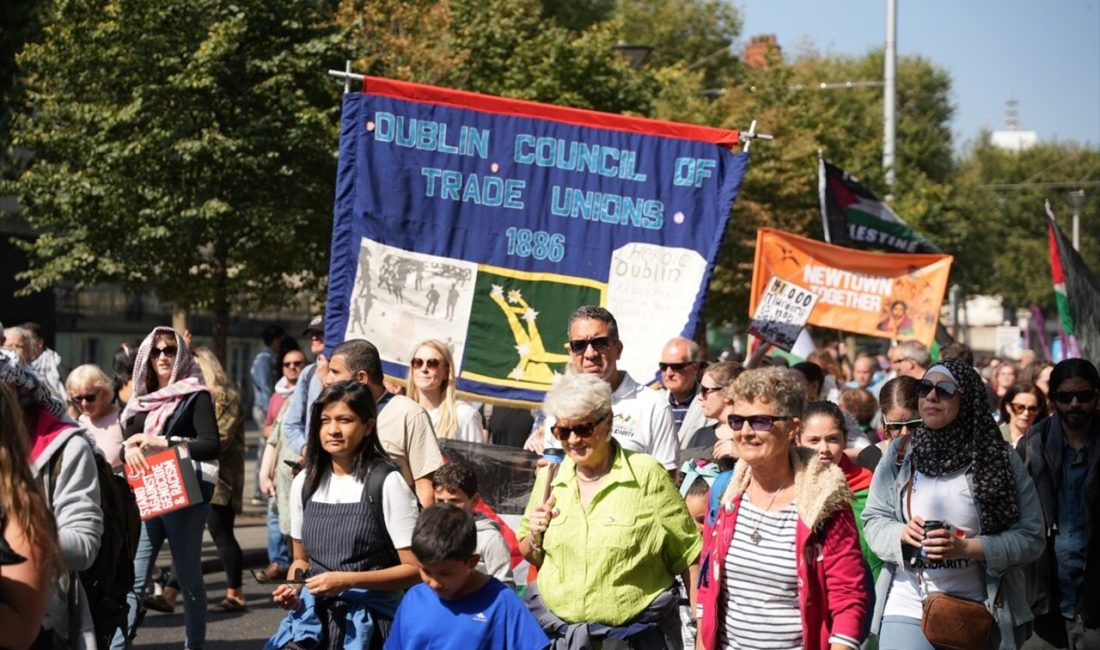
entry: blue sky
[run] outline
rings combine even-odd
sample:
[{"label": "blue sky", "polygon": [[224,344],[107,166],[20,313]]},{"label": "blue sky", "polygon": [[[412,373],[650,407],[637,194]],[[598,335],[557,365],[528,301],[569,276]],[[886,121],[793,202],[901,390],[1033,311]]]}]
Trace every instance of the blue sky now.
[{"label": "blue sky", "polygon": [[[1000,129],[1004,127],[1006,99],[1018,99],[1020,129],[1037,131],[1040,141],[1071,140],[1100,147],[1100,0],[898,0],[897,45],[899,55],[920,55],[946,70],[952,78],[952,100],[956,110],[953,125],[956,149],[976,137],[982,128]],[[751,35],[774,33],[785,54],[796,54],[807,45],[824,53],[857,55],[884,45],[886,0],[733,0],[743,17],[742,46]]]}]

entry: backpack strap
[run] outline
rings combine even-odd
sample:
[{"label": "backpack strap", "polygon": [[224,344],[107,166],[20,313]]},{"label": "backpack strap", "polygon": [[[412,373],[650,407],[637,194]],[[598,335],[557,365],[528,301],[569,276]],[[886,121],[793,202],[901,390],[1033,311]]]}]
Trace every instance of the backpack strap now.
[{"label": "backpack strap", "polygon": [[392,464],[382,461],[376,461],[369,467],[366,479],[366,488],[369,501],[369,506],[376,520],[380,523],[384,541],[389,548],[395,548],[386,526],[383,507],[383,496],[384,484],[390,473],[396,470]]}]

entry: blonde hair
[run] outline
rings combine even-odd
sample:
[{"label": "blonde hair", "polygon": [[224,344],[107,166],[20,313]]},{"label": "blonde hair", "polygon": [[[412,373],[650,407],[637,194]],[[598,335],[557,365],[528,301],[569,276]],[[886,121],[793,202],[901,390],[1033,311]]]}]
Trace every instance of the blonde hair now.
[{"label": "blonde hair", "polygon": [[0,383],[0,512],[20,525],[28,543],[53,576],[59,574],[62,568],[55,521],[31,472],[30,465],[27,461],[28,453],[23,412],[14,389],[6,383]]},{"label": "blonde hair", "polygon": [[110,378],[96,364],[85,364],[77,367],[71,371],[65,382],[66,391],[71,395],[80,386],[92,386],[97,393],[104,394],[110,397],[113,392],[113,384]]},{"label": "blonde hair", "polygon": [[223,410],[227,404],[235,402],[239,399],[239,394],[226,374],[220,362],[212,350],[206,347],[198,347],[192,352],[203,377],[204,384],[210,391],[215,407],[215,418],[220,418]]},{"label": "blonde hair", "polygon": [[[441,389],[443,393],[443,398],[439,406],[439,416],[435,428],[436,438],[449,439],[454,437],[458,428],[456,408],[456,395],[453,356],[448,345],[441,341],[434,339],[427,339],[414,346],[410,355],[410,359],[414,357],[419,349],[426,347],[432,349],[440,354],[446,367],[446,372]],[[411,362],[407,378],[408,397],[414,401],[419,403],[421,392],[414,382],[414,371]]]}]

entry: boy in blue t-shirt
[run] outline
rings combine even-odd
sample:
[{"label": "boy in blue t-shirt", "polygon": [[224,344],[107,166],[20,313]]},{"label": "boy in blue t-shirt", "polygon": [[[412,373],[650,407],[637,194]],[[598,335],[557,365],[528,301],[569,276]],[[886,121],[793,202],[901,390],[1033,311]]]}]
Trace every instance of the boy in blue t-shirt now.
[{"label": "boy in blue t-shirt", "polygon": [[473,516],[450,504],[438,503],[421,512],[414,531],[411,548],[418,561],[423,582],[408,590],[397,610],[390,635],[384,646],[386,650],[419,650],[424,648],[466,650],[477,649],[544,650],[550,646],[549,639],[516,594],[501,582],[476,570],[479,557],[476,553],[477,535]]}]

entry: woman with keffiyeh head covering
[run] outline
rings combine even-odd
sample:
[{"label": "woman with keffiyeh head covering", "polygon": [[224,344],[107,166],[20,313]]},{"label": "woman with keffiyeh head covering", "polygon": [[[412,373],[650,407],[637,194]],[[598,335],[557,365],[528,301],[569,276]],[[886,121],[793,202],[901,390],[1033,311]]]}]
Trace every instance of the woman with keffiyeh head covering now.
[{"label": "woman with keffiyeh head covering", "polygon": [[[893,441],[877,468],[863,515],[865,536],[872,550],[885,562],[876,586],[877,598],[872,630],[879,633],[879,648],[932,648],[921,632],[922,600],[932,593],[941,592],[985,603],[997,620],[988,648],[1016,648],[1024,641],[1031,616],[1023,568],[1041,555],[1044,544],[1043,517],[1036,491],[1018,456],[1006,445],[990,413],[982,380],[973,368],[961,360],[949,359],[932,366],[917,385],[921,423],[911,429],[911,434]],[[999,594],[1004,606],[994,606]]]},{"label": "woman with keffiyeh head covering", "polygon": [[[135,585],[129,597],[131,627],[136,617],[138,594],[143,594],[147,585],[150,569],[164,541],[168,540],[183,599],[186,637],[185,648],[192,650],[202,649],[205,639],[206,596],[201,571],[202,535],[216,478],[220,443],[213,401],[183,337],[170,327],[156,327],[142,342],[135,357],[133,380],[133,394],[122,414],[125,462],[129,469],[137,471],[149,468],[144,456],[178,444],[187,444],[199,475],[204,502],[144,521],[135,561]],[[111,647],[120,649],[124,647],[124,641],[119,634]]]}]

